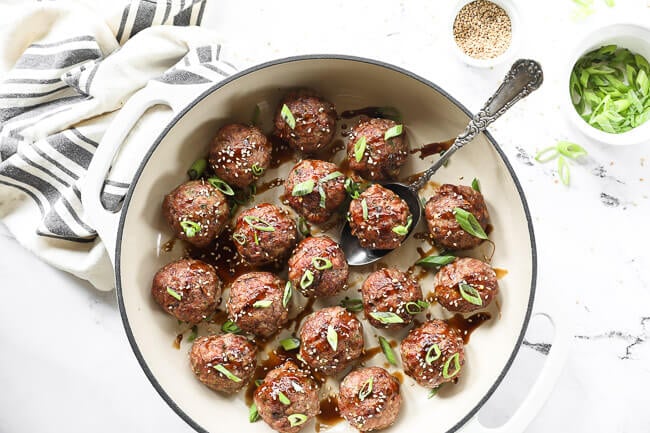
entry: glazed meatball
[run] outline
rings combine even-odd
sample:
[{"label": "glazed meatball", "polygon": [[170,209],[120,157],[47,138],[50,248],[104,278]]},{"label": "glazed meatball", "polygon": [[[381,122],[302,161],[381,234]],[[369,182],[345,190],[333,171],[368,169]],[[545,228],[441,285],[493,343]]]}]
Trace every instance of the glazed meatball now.
[{"label": "glazed meatball", "polygon": [[412,216],[407,203],[392,191],[375,183],[364,191],[358,198],[351,201],[349,209],[349,220],[351,233],[358,238],[360,244],[363,248],[380,249],[396,249],[406,237],[411,227]]},{"label": "glazed meatball", "polygon": [[426,305],[423,301],[421,289],[418,283],[404,273],[394,268],[384,268],[371,273],[364,282],[361,289],[365,316],[371,325],[378,328],[401,328],[410,324],[417,313],[423,311]]},{"label": "glazed meatball", "polygon": [[342,307],[336,306],[322,309],[309,315],[305,320],[300,330],[300,355],[313,370],[328,375],[333,375],[340,372],[362,355],[364,342],[361,322],[351,313]]},{"label": "glazed meatball", "polygon": [[464,351],[463,340],[457,331],[441,320],[431,320],[412,330],[402,342],[400,350],[404,372],[415,380],[420,385],[427,388],[435,388],[444,383],[455,381],[460,375],[464,360]]},{"label": "glazed meatball", "polygon": [[289,269],[288,277],[294,287],[307,297],[333,296],[346,288],[349,271],[347,261],[339,244],[326,235],[316,237],[309,237],[300,242],[290,258],[288,263]]},{"label": "glazed meatball", "polygon": [[284,433],[294,433],[299,431],[307,422],[318,414],[320,410],[318,394],[319,386],[307,373],[303,371],[290,360],[268,372],[262,384],[255,390],[254,399],[260,417],[274,430]]},{"label": "glazed meatball", "polygon": [[402,133],[386,140],[385,135],[388,130],[397,126],[394,120],[378,118],[363,120],[352,129],[347,146],[347,154],[350,168],[357,172],[363,177],[370,180],[383,180],[396,178],[399,173],[401,167],[406,161],[409,151],[406,136]]},{"label": "glazed meatball", "polygon": [[214,390],[227,393],[234,393],[244,388],[253,376],[256,366],[256,347],[244,337],[233,334],[225,334],[221,335],[212,335],[195,339],[190,352],[190,363],[193,372],[202,383]]},{"label": "glazed meatball", "polygon": [[363,432],[383,429],[393,424],[398,416],[401,404],[399,381],[386,370],[379,367],[369,367],[351,371],[340,384],[338,404],[340,414],[355,428]]},{"label": "glazed meatball", "polygon": [[324,161],[307,159],[300,162],[293,167],[285,183],[285,196],[288,203],[292,208],[310,222],[318,224],[326,222],[343,203],[346,199],[345,176],[340,172],[335,164]]},{"label": "glazed meatball", "polygon": [[230,209],[225,196],[217,189],[205,181],[201,180],[195,180],[182,184],[165,196],[162,206],[163,214],[174,233],[175,237],[185,240],[198,247],[205,247],[220,234],[228,222]]},{"label": "glazed meatball", "polygon": [[230,296],[227,304],[228,318],[245,331],[265,338],[270,336],[283,327],[288,320],[288,308],[283,303],[283,298],[286,282],[269,272],[249,272],[238,277],[232,284],[230,290]]},{"label": "glazed meatball", "polygon": [[[307,154],[313,154],[329,145],[336,131],[337,114],[333,104],[319,96],[311,89],[300,89],[288,93],[279,103],[274,121],[275,129],[274,135],[285,141],[293,148]],[[283,109],[285,105],[296,123],[292,128],[291,119],[283,118]]]},{"label": "glazed meatball", "polygon": [[235,230],[233,236],[238,253],[249,263],[253,265],[263,265],[282,261],[289,255],[296,243],[297,237],[297,230],[295,222],[290,218],[286,212],[274,205],[267,203],[262,203],[241,213],[237,219]]},{"label": "glazed meatball", "polygon": [[488,264],[473,258],[458,258],[453,262],[442,267],[434,277],[434,289],[437,302],[451,312],[469,313],[487,307],[498,293],[499,289],[495,271]]},{"label": "glazed meatball", "polygon": [[489,216],[485,202],[481,193],[467,186],[443,184],[428,201],[425,207],[425,214],[430,233],[436,245],[442,248],[450,250],[462,250],[474,248],[480,244],[483,240],[468,233],[461,228],[455,217],[453,210],[458,207],[463,209],[473,214],[485,231],[487,227]]},{"label": "glazed meatball", "polygon": [[270,164],[272,148],[271,144],[263,133],[257,127],[240,124],[230,124],[221,128],[214,139],[209,154],[209,163],[216,175],[230,185],[241,188],[246,188],[258,178]]},{"label": "glazed meatball", "polygon": [[212,266],[199,260],[189,259],[182,259],[165,265],[154,275],[151,291],[155,300],[165,311],[181,321],[193,324],[198,323],[216,310],[221,294],[221,282]]}]

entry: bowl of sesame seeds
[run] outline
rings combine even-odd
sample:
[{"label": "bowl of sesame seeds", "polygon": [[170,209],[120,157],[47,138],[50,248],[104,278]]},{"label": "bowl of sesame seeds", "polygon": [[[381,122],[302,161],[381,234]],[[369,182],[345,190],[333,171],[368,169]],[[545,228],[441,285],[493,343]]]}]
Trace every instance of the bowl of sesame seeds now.
[{"label": "bowl of sesame seeds", "polygon": [[463,62],[476,67],[493,67],[512,57],[516,49],[516,44],[518,40],[519,18],[515,3],[511,0],[461,0],[453,7],[449,32],[452,48]]}]

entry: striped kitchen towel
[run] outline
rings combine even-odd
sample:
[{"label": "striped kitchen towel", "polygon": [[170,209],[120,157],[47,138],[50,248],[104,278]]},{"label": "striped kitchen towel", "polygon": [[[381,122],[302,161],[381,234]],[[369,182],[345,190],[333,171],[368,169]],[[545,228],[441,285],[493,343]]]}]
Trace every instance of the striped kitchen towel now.
[{"label": "striped kitchen towel", "polygon": [[[135,0],[125,3],[117,1],[101,2],[103,10],[92,9],[79,1],[36,1],[0,10],[0,120],[0,217],[19,242],[47,262],[87,280],[100,289],[110,289],[113,285],[112,269],[103,246],[94,229],[85,219],[79,191],[94,152],[115,113],[131,96],[153,79],[171,86],[186,85],[197,93],[234,72],[234,68],[213,32],[194,26],[200,24],[207,0]],[[118,210],[137,167],[156,135],[157,125],[170,119],[170,111],[163,107],[154,107],[140,120],[123,145],[104,186],[102,201],[107,209]]]}]

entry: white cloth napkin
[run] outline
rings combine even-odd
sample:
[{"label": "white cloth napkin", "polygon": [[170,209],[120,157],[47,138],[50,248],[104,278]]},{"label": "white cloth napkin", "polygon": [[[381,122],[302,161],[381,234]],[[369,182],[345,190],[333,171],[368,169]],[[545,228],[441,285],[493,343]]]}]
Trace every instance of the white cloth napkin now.
[{"label": "white cloth napkin", "polygon": [[[93,228],[85,220],[79,190],[94,152],[116,111],[150,80],[157,80],[171,86],[202,83],[204,89],[234,72],[235,68],[212,32],[196,27],[200,22],[207,0],[134,0],[129,2],[108,1],[102,10],[92,9],[79,1],[24,2],[0,8],[0,69],[0,218],[21,244],[52,265],[87,280],[97,288],[107,290],[113,287],[113,272],[104,247]],[[155,107],[146,113],[124,143],[104,185],[102,201],[107,209],[119,209],[136,169],[159,130],[159,125],[170,118],[170,111]]]}]

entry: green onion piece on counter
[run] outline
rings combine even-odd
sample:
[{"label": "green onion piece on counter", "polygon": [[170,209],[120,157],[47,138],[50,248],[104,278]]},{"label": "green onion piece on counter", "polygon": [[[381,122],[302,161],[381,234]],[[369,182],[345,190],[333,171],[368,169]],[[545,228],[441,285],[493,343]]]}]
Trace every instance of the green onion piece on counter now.
[{"label": "green onion piece on counter", "polygon": [[247,215],[242,219],[249,225],[257,230],[267,232],[274,232],[275,228],[271,224],[256,216],[251,215]]},{"label": "green onion piece on counter", "polygon": [[231,320],[227,320],[222,326],[221,329],[223,332],[228,333],[237,334],[241,333],[241,329]]},{"label": "green onion piece on counter", "polygon": [[370,316],[376,320],[384,324],[395,324],[404,323],[404,320],[398,315],[392,312],[370,312]]},{"label": "green onion piece on counter", "polygon": [[420,300],[416,301],[418,302],[407,302],[405,306],[406,311],[410,314],[413,315],[419,314],[429,307],[430,305],[428,302]]},{"label": "green onion piece on counter", "polygon": [[286,122],[291,129],[295,129],[296,123],[296,121],[293,115],[293,114],[289,108],[286,104],[283,104],[282,108],[281,109],[281,115],[282,119]]},{"label": "green onion piece on counter", "polygon": [[483,306],[483,301],[478,290],[474,287],[462,281],[459,285],[459,290],[462,297],[468,302],[475,305],[479,306]]},{"label": "green onion piece on counter", "polygon": [[195,161],[190,167],[187,172],[188,177],[192,180],[195,180],[201,177],[205,171],[207,167],[207,160],[204,158],[200,158]]},{"label": "green onion piece on counter", "polygon": [[324,270],[332,268],[333,266],[332,262],[328,259],[323,257],[315,257],[313,258],[312,259],[312,263],[314,267],[318,270]]},{"label": "green onion piece on counter", "polygon": [[225,376],[232,381],[237,383],[242,381],[242,379],[236,376],[229,371],[224,365],[220,364],[219,364],[214,367],[214,368]]},{"label": "green onion piece on counter", "polygon": [[308,288],[312,284],[314,280],[314,276],[312,272],[308,269],[307,269],[302,276],[300,283],[301,288],[304,289]]},{"label": "green onion piece on counter", "polygon": [[290,281],[286,282],[283,294],[283,300],[282,302],[284,307],[286,308],[289,303],[291,299],[293,290],[292,289],[292,285]]},{"label": "green onion piece on counter", "polygon": [[478,192],[481,192],[480,182],[479,179],[475,178],[472,181],[471,185],[472,189],[473,189]]},{"label": "green onion piece on counter", "polygon": [[292,196],[303,196],[309,194],[313,192],[315,186],[315,182],[312,179],[299,183],[295,185],[292,191]]},{"label": "green onion piece on counter", "polygon": [[550,146],[538,152],[535,157],[535,160],[541,163],[547,162],[552,160],[556,158],[558,155],[558,151],[556,146]]},{"label": "green onion piece on counter", "polygon": [[366,138],[363,136],[361,136],[354,145],[354,150],[355,160],[360,163],[362,159],[366,149]]},{"label": "green onion piece on counter", "polygon": [[301,414],[292,414],[287,417],[287,418],[290,423],[290,426],[293,427],[301,425],[305,423],[308,419],[307,415]]},{"label": "green onion piece on counter", "polygon": [[557,151],[561,154],[571,159],[576,159],[581,156],[587,155],[587,151],[581,146],[577,144],[571,142],[565,141],[559,141],[556,146]]},{"label": "green onion piece on counter", "polygon": [[180,225],[184,232],[187,237],[190,238],[195,236],[200,232],[201,228],[201,224],[193,221],[188,220],[180,221]]},{"label": "green onion piece on counter", "polygon": [[417,261],[416,264],[423,266],[443,266],[453,262],[456,258],[456,256],[450,255],[439,255],[437,256],[428,256],[424,258]]},{"label": "green onion piece on counter", "polygon": [[182,294],[177,292],[171,288],[169,287],[166,288],[167,293],[177,300],[180,301],[182,300]]},{"label": "green onion piece on counter", "polygon": [[339,304],[341,306],[352,312],[359,312],[363,310],[363,303],[361,299],[352,299],[346,298],[342,300],[341,300]]},{"label": "green onion piece on counter", "polygon": [[251,170],[254,176],[260,176],[264,173],[265,169],[265,168],[256,163],[255,163],[251,166]]},{"label": "green onion piece on counter", "polygon": [[367,203],[365,198],[361,200],[361,202],[362,212],[364,221],[367,220],[368,220],[368,208]]},{"label": "green onion piece on counter", "polygon": [[272,300],[261,300],[254,302],[253,307],[256,308],[267,308],[271,306],[272,304]]},{"label": "green onion piece on counter", "polygon": [[488,239],[488,237],[474,215],[471,213],[461,208],[455,207],[453,211],[456,221],[460,224],[461,228],[471,235],[477,237],[481,239]]},{"label": "green onion piece on counter", "polygon": [[281,391],[278,391],[278,399],[282,404],[286,405],[290,405],[291,403],[291,402],[287,396]]},{"label": "green onion piece on counter", "polygon": [[400,225],[393,228],[392,231],[397,234],[401,236],[403,236],[407,235],[409,230],[412,223],[412,217],[410,214],[407,219],[407,222],[405,226]]},{"label": "green onion piece on counter", "polygon": [[249,408],[249,423],[253,423],[259,420],[259,415],[257,407],[255,403],[252,403]]},{"label": "green onion piece on counter", "polygon": [[372,392],[373,388],[373,377],[370,377],[363,385],[358,394],[359,399],[360,401],[364,401]]},{"label": "green onion piece on counter", "polygon": [[558,159],[558,174],[560,179],[564,185],[568,186],[570,183],[570,169],[568,164],[566,160],[562,155]]},{"label": "green onion piece on counter", "polygon": [[388,362],[393,366],[397,366],[397,361],[396,356],[389,342],[383,336],[379,336],[378,338],[380,346]]},{"label": "green onion piece on counter", "polygon": [[328,325],[327,332],[327,340],[332,350],[336,351],[338,346],[338,335],[336,331],[332,325]]},{"label": "green onion piece on counter", "polygon": [[396,137],[402,134],[403,130],[403,125],[399,124],[390,128],[385,132],[384,136],[384,140],[388,140],[392,138]]},{"label": "green onion piece on counter", "polygon": [[343,175],[344,174],[339,171],[335,171],[331,173],[319,180],[319,183],[325,183],[329,181],[337,178],[343,176]]},{"label": "green onion piece on counter", "polygon": [[439,359],[442,353],[438,344],[433,344],[428,350],[426,354],[425,359],[426,364],[430,365],[435,361]]},{"label": "green onion piece on counter", "polygon": [[221,179],[217,177],[210,177],[212,178],[208,178],[208,182],[214,187],[220,191],[224,194],[229,196],[233,196],[235,195],[234,191],[230,186],[230,185]]},{"label": "green onion piece on counter", "polygon": [[284,350],[289,351],[299,348],[300,344],[300,340],[296,338],[292,337],[284,339],[282,341],[281,339],[280,343]]},{"label": "green onion piece on counter", "polygon": [[[448,358],[444,364],[443,369],[443,377],[447,379],[451,378],[455,376],[460,372],[461,368],[459,358],[459,354],[455,352],[455,354]],[[452,373],[448,372],[452,362],[454,363],[454,370]]]}]

